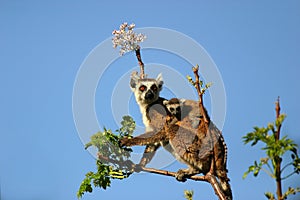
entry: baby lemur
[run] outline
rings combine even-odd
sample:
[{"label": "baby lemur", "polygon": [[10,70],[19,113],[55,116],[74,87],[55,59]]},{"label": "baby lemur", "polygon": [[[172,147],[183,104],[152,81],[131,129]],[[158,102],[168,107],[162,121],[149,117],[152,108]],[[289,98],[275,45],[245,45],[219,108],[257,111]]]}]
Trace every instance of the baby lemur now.
[{"label": "baby lemur", "polygon": [[185,100],[183,99],[173,98],[169,100],[164,100],[163,103],[167,110],[168,115],[167,116],[166,122],[170,124],[173,124],[181,120],[181,107]]},{"label": "baby lemur", "polygon": [[131,87],[135,95],[136,100],[140,107],[143,117],[143,121],[146,127],[146,133],[131,139],[123,139],[120,144],[126,146],[147,145],[143,157],[139,165],[145,166],[151,160],[155,152],[159,146],[163,146],[180,161],[188,165],[188,169],[180,169],[176,174],[176,179],[180,181],[185,181],[187,177],[196,174],[201,173],[205,174],[209,172],[212,162],[214,162],[215,170],[214,174],[219,178],[221,188],[228,199],[232,199],[231,191],[227,174],[226,164],[227,148],[221,133],[213,123],[210,123],[208,132],[198,127],[203,115],[199,113],[199,106],[198,102],[191,100],[186,100],[172,99],[169,101],[158,96],[162,86],[163,82],[160,74],[156,79],[140,79],[137,77],[132,77],[131,82]]}]

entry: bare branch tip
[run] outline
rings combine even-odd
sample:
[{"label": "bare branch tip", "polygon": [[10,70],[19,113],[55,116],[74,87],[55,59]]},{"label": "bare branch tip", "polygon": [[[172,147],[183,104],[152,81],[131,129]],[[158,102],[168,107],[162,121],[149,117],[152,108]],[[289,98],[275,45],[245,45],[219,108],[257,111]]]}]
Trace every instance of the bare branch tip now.
[{"label": "bare branch tip", "polygon": [[280,108],[281,110],[280,105],[280,97],[278,96],[276,103],[275,101],[275,105],[276,117],[278,118],[280,115]]}]

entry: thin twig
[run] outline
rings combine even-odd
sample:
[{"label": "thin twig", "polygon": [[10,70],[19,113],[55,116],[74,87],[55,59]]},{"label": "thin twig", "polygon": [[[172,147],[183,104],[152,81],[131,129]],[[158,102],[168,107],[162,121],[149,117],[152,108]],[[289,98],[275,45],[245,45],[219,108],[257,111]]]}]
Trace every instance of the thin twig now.
[{"label": "thin twig", "polygon": [[293,162],[291,162],[287,164],[283,167],[282,166],[281,172],[282,172],[289,166],[293,165]]},{"label": "thin twig", "polygon": [[135,51],[139,66],[140,66],[140,77],[141,79],[145,78],[144,66],[144,62],[143,64],[140,51],[140,47],[139,45]]},{"label": "thin twig", "polygon": [[205,109],[203,103],[203,92],[201,91],[200,84],[199,75],[198,73],[199,67],[198,65],[195,67],[193,67],[193,71],[195,78],[195,85],[199,98],[199,105],[200,113],[204,115],[203,116],[204,121],[207,125],[208,128],[209,122],[210,124],[209,118],[206,112],[205,113]]},{"label": "thin twig", "polygon": [[289,173],[291,174],[284,176],[286,177],[281,178],[281,180],[284,180],[288,178],[294,174],[298,173],[297,172],[297,170],[293,171],[295,172]]},{"label": "thin twig", "polygon": [[[274,172],[269,163],[267,161],[266,164],[268,166],[269,170],[272,174],[274,174]],[[275,175],[273,175],[273,176],[274,176]]]},{"label": "thin twig", "polygon": [[[277,192],[276,191],[278,200],[282,200],[283,199],[282,194],[282,187],[281,180],[282,182],[281,175],[281,161],[282,159],[278,156],[276,157],[275,158],[275,174],[276,178]],[[276,118],[276,120],[279,119],[280,115],[280,105],[279,96],[275,104]],[[275,141],[278,142],[280,138],[281,123],[280,123],[277,128],[277,130],[275,134]]]},{"label": "thin twig", "polygon": [[[275,104],[276,118],[277,120],[280,116],[280,109],[281,111],[280,105],[280,101],[279,96]],[[277,133],[276,131],[275,139],[278,141],[280,139],[280,135],[281,125],[280,123],[279,126],[277,128]]]},{"label": "thin twig", "polygon": [[272,172],[264,168],[261,168],[264,172],[272,178],[274,178],[274,175],[271,173]]}]

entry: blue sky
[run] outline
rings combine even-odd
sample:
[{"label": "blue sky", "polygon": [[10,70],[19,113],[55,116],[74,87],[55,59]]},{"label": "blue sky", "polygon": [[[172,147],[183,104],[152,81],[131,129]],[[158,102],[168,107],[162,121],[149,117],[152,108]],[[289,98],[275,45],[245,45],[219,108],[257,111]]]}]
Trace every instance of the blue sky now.
[{"label": "blue sky", "polygon": [[[274,101],[280,95],[282,110],[288,116],[281,131],[300,144],[299,115],[300,111],[299,100],[300,48],[300,1],[253,1],[244,3],[233,1],[187,1],[183,2],[165,1],[59,1],[10,1],[0,0],[0,56],[1,113],[0,168],[1,200],[76,199],[76,192],[86,172],[96,169],[94,159],[85,148],[77,132],[72,113],[72,95],[77,73],[84,60],[96,46],[111,36],[111,32],[124,21],[133,22],[139,27],[158,27],[172,29],[187,35],[203,46],[214,61],[221,75],[226,93],[226,116],[223,129],[223,133],[229,149],[228,168],[235,199],[264,199],[263,192],[274,191],[275,185],[270,178],[263,174],[258,178],[249,177],[242,181],[242,175],[253,161],[263,156],[258,149],[243,145],[241,137],[252,130],[253,125],[263,126],[274,119]],[[209,184],[189,181],[183,184],[171,178],[143,173],[122,181],[113,181],[112,187],[105,191],[97,189],[91,194],[86,194],[83,199],[179,199],[183,199],[183,190],[192,188],[195,192],[195,199],[216,199]],[[106,82],[107,77],[99,82],[95,97],[96,114],[99,122],[105,122],[106,127],[116,129],[116,124],[111,118],[110,109],[102,111],[101,102],[110,103],[111,87],[106,87],[111,82]],[[176,68],[183,67],[179,70],[184,76],[191,73],[189,67],[184,68],[186,62],[164,52],[146,50],[141,52],[145,63],[158,63]],[[116,70],[118,65],[126,67],[125,73],[137,64],[133,54],[127,54],[112,64],[110,70]],[[130,113],[138,121],[140,116],[131,100]],[[289,184],[296,185],[295,177],[283,183],[285,189]],[[175,163],[166,169],[175,170],[182,166]],[[109,76],[113,75],[115,71],[108,72]],[[164,95],[172,95],[166,90]]]}]

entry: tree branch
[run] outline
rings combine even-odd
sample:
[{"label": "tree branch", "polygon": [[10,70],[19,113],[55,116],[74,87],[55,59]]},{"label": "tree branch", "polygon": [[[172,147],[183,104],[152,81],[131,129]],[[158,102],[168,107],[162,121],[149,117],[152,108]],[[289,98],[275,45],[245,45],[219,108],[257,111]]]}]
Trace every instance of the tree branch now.
[{"label": "tree branch", "polygon": [[[281,180],[282,182],[281,175],[281,163],[282,159],[278,156],[276,157],[275,158],[275,174],[276,178],[277,192],[276,191],[278,200],[282,200],[283,199],[282,194],[282,187]],[[280,116],[280,105],[279,96],[275,104],[276,118],[277,120]],[[275,135],[275,141],[278,142],[280,138],[281,123],[280,123],[277,128]]]},{"label": "tree branch", "polygon": [[197,91],[199,98],[199,105],[200,113],[204,115],[203,116],[204,121],[207,125],[207,128],[210,122],[209,116],[208,116],[206,111],[205,110],[203,103],[203,92],[201,90],[199,76],[198,72],[199,68],[199,67],[197,64],[196,67],[193,67],[193,71],[195,78],[195,87]]},{"label": "tree branch", "polygon": [[[153,168],[141,167],[142,171],[151,173],[163,175],[168,176],[174,177],[176,176],[176,172],[172,172],[164,170],[161,170]],[[194,175],[194,176],[187,177],[187,178],[192,180],[199,181],[210,182],[204,177],[206,176],[198,176]]]},{"label": "tree branch", "polygon": [[[209,173],[204,176],[199,176],[195,175],[185,178],[190,179],[196,181],[201,181],[210,183],[214,190],[216,195],[219,197],[219,200],[226,200],[226,198],[222,191],[221,191],[218,183],[215,176],[210,173]],[[174,172],[170,172],[170,171],[154,169],[154,168],[141,167],[141,169],[142,171],[151,173],[163,175],[168,176],[176,177],[176,173]]]},{"label": "tree branch", "polygon": [[[280,116],[280,109],[281,111],[280,104],[280,103],[279,96],[275,104],[276,118],[277,120]],[[280,135],[281,125],[280,123],[278,127],[277,126],[276,136],[275,134],[275,139],[278,141],[280,139]]]},{"label": "tree branch", "polygon": [[[104,161],[114,164],[116,164],[122,166],[126,166],[131,165],[131,166],[133,169],[138,166],[131,161],[132,160],[128,160],[124,162],[123,162],[116,160],[110,158],[102,155],[98,152],[98,159]],[[158,174],[162,175],[175,177],[176,174],[177,173],[164,170],[154,169],[156,168],[139,167],[142,171],[151,173]],[[186,178],[197,181],[201,181],[210,182],[203,176],[198,176],[194,175]]]},{"label": "tree branch", "polygon": [[[215,192],[215,193],[219,198],[219,200],[226,200],[226,198],[222,191],[221,191],[218,183],[215,176],[210,173],[209,173],[204,176],[193,175],[185,178],[190,179],[196,181],[200,181],[207,182],[211,184]],[[99,160],[103,160],[110,163],[114,164],[118,164],[120,166],[131,166],[133,170],[134,168],[138,166],[135,164],[130,160],[128,160],[124,162],[118,161],[102,155],[98,152],[98,158]],[[172,172],[164,170],[154,169],[156,168],[139,167],[140,170],[146,172],[151,173],[168,176],[175,177],[176,177],[176,172]]]},{"label": "tree branch", "polygon": [[139,45],[135,51],[139,66],[140,66],[140,77],[141,79],[145,78],[144,66],[144,62],[143,64],[140,51],[140,47]]}]

